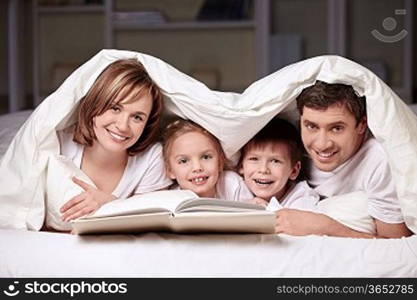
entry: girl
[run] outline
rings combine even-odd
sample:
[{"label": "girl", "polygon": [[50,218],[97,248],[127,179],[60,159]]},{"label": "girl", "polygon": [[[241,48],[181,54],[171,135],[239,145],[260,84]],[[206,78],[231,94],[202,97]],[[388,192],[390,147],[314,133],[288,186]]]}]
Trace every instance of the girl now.
[{"label": "girl", "polygon": [[152,80],[141,63],[134,59],[117,60],[109,65],[96,80],[85,96],[79,103],[77,109],[77,121],[74,126],[58,132],[60,143],[61,154],[70,158],[94,183],[96,187],[91,186],[84,182],[74,177],[73,181],[84,189],[84,192],[74,197],[61,207],[62,221],[68,221],[93,212],[105,203],[118,198],[128,197],[133,194],[144,193],[165,188],[172,183],[165,173],[162,156],[162,148],[160,144],[154,144],[157,136],[163,104],[162,95],[158,87]]},{"label": "girl", "polygon": [[176,180],[178,188],[191,190],[201,197],[217,198],[236,201],[248,201],[254,197],[248,189],[241,178],[237,173],[230,171],[223,171],[226,159],[224,153],[218,140],[211,134],[203,128],[193,122],[184,120],[177,120],[167,126],[164,137],[163,144],[163,152],[167,173],[171,179]]}]

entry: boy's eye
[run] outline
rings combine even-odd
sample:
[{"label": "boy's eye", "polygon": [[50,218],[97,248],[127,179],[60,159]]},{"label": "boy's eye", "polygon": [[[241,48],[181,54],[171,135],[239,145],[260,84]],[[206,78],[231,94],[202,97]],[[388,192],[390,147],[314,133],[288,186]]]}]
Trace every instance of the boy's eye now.
[{"label": "boy's eye", "polygon": [[271,159],[271,162],[274,163],[280,163],[281,161],[277,159]]}]

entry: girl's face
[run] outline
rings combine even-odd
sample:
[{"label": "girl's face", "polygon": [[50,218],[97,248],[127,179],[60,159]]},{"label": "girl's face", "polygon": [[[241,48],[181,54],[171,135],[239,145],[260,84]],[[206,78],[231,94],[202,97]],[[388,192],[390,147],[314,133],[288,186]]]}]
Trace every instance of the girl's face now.
[{"label": "girl's face", "polygon": [[123,104],[117,99],[113,106],[101,115],[94,117],[94,132],[96,136],[93,147],[98,147],[109,153],[118,153],[123,152],[127,153],[127,149],[134,145],[138,140],[143,132],[147,121],[151,112],[153,100],[146,92],[135,101]]},{"label": "girl's face", "polygon": [[186,133],[176,138],[172,143],[168,159],[168,174],[170,178],[176,180],[181,188],[191,190],[201,197],[215,197],[216,185],[220,171],[220,157],[216,147],[209,137],[199,132],[195,131]]}]

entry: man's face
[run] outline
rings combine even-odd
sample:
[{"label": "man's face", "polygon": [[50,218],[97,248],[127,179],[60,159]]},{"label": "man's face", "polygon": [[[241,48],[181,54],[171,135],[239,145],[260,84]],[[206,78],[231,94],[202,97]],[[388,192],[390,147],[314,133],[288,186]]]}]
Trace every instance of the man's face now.
[{"label": "man's face", "polygon": [[326,110],[320,110],[304,107],[300,120],[301,133],[304,146],[315,166],[320,170],[329,172],[341,165],[354,155],[358,150],[362,144],[366,130],[366,118],[357,124],[355,117],[344,105],[336,104],[328,107]]}]

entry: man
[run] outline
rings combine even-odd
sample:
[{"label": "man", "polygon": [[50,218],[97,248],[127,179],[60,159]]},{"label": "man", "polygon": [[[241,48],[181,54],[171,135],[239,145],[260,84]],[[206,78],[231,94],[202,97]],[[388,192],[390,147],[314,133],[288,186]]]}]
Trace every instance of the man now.
[{"label": "man", "polygon": [[370,238],[374,237],[395,238],[412,235],[404,222],[387,158],[382,146],[373,138],[367,135],[366,103],[364,97],[358,97],[354,90],[351,86],[340,84],[329,84],[317,81],[314,85],[306,88],[297,98],[297,105],[300,115],[300,125],[303,144],[312,162],[309,184],[323,197],[329,197],[357,191],[364,191],[368,197],[368,212],[373,218],[375,222],[376,232],[375,236],[353,230],[322,214],[286,209],[277,212],[277,219],[276,232],[296,235],[304,235],[311,234],[337,236]]}]

